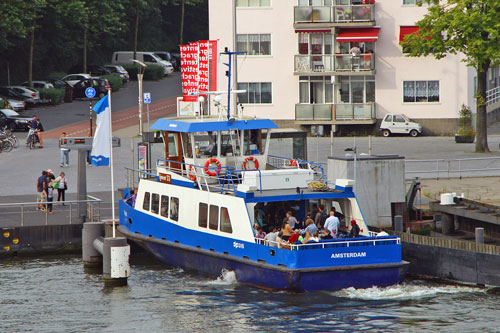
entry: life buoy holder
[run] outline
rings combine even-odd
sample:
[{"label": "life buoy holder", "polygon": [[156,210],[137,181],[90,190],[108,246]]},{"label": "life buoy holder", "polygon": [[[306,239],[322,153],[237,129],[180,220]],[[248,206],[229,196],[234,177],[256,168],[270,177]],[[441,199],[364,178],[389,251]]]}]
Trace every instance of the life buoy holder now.
[{"label": "life buoy holder", "polygon": [[252,156],[250,156],[246,158],[245,159],[243,162],[243,166],[244,170],[247,170],[247,162],[249,161],[253,161],[254,163],[254,169],[259,169],[259,164],[258,159]]},{"label": "life buoy holder", "polygon": [[289,166],[293,166],[297,167],[298,165],[297,161],[295,159],[291,159],[289,163]]},{"label": "life buoy holder", "polygon": [[[195,175],[197,172],[197,170],[195,166],[191,165],[190,164],[188,170],[188,174],[189,178],[193,181],[197,181],[195,180],[197,179]],[[192,173],[194,170],[194,174]]]},{"label": "life buoy holder", "polygon": [[[210,176],[215,176],[220,173],[221,169],[221,165],[220,161],[215,158],[209,158],[211,159],[207,160],[204,166],[205,173]],[[217,167],[218,168],[214,171],[210,170],[209,167],[209,166],[214,163],[215,163]]]}]

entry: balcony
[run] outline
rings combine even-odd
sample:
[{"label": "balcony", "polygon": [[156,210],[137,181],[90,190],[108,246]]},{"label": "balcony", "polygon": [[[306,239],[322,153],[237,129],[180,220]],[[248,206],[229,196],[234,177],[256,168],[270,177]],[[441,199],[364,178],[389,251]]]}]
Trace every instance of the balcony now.
[{"label": "balcony", "polygon": [[321,23],[328,24],[332,26],[338,25],[340,26],[348,24],[357,23],[360,25],[375,25],[375,6],[370,4],[365,5],[345,5],[323,6],[294,6],[294,21],[295,25],[315,23]]},{"label": "balcony", "polygon": [[371,102],[372,103],[349,103],[327,104],[295,104],[295,120],[304,123],[315,123],[319,124],[329,122],[327,123],[340,124],[372,124],[376,122],[375,103]]},{"label": "balcony", "polygon": [[375,53],[366,53],[357,57],[347,54],[325,55],[295,55],[294,64],[294,73],[298,75],[322,73],[324,75],[337,75],[355,72],[363,72],[363,74],[374,74],[375,68]]}]

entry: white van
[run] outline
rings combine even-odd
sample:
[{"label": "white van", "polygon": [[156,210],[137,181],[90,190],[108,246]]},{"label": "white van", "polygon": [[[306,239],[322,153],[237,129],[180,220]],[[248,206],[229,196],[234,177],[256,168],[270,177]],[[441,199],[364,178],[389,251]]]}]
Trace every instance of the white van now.
[{"label": "white van", "polygon": [[392,134],[408,134],[413,137],[417,136],[422,133],[422,128],[421,124],[412,121],[403,114],[387,114],[384,118],[381,124],[380,129],[384,137],[388,137]]},{"label": "white van", "polygon": [[[136,59],[148,65],[159,65],[163,67],[165,75],[171,74],[174,70],[172,65],[170,62],[163,60],[152,52],[136,52]],[[111,63],[117,65],[130,64],[134,64],[133,60],[134,58],[134,51],[118,51],[113,53],[112,59]]]}]

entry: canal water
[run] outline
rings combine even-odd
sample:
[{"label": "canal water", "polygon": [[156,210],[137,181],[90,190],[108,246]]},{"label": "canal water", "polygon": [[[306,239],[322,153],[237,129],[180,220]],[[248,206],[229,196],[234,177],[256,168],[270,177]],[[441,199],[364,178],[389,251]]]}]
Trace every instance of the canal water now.
[{"label": "canal water", "polygon": [[268,332],[332,332],[336,331],[407,332],[437,331],[450,332],[500,332],[500,295],[493,289],[484,289],[471,286],[443,284],[419,280],[408,281],[398,286],[360,290],[350,289],[334,292],[323,292],[299,294],[266,291],[237,283],[232,272],[225,272],[218,278],[205,277],[175,268],[168,268],[153,262],[133,264],[127,287],[105,288],[100,274],[85,272],[80,258],[65,256],[37,259],[16,259],[0,262],[0,332],[201,332],[247,332],[251,331]]}]

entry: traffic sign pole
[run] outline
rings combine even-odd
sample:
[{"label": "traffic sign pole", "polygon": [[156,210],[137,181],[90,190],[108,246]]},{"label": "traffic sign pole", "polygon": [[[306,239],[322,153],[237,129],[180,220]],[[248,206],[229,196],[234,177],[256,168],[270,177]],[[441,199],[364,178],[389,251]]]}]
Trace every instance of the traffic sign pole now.
[{"label": "traffic sign pole", "polygon": [[149,109],[149,105],[151,102],[151,94],[149,92],[145,92],[143,98],[144,96],[143,100],[146,105],[147,103],[147,114],[148,130],[149,132],[150,124]]},{"label": "traffic sign pole", "polygon": [[[93,87],[89,87],[85,89],[85,94],[89,99],[89,109],[90,127],[90,132],[89,136],[92,136],[92,98],[95,97],[96,93],[95,89]],[[91,81],[90,83],[92,84],[92,80],[89,81]]]}]

